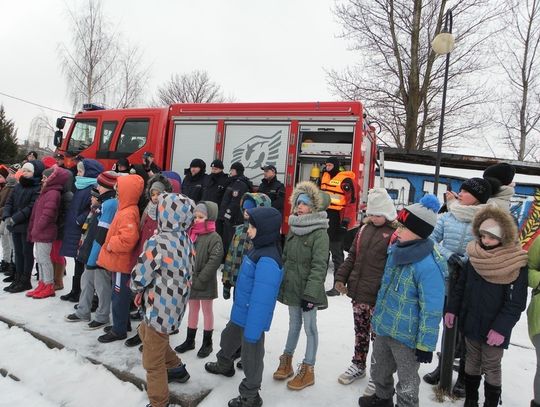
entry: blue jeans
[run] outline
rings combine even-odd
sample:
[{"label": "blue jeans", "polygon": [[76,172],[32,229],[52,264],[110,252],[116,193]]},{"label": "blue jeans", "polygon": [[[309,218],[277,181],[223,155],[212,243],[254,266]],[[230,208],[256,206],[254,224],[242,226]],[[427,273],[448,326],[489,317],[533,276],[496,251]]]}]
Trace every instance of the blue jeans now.
[{"label": "blue jeans", "polygon": [[307,342],[305,356],[303,363],[309,365],[314,366],[315,364],[318,345],[317,314],[317,309],[315,308],[308,312],[303,312],[301,307],[297,306],[289,306],[289,329],[286,343],[284,353],[289,355],[293,355],[298,342],[301,328],[303,323],[307,338]]},{"label": "blue jeans", "polygon": [[127,333],[128,324],[130,319],[129,312],[131,299],[130,280],[131,275],[126,273],[118,273],[112,272],[112,299],[111,297],[112,308],[113,326],[112,331],[121,336]]}]

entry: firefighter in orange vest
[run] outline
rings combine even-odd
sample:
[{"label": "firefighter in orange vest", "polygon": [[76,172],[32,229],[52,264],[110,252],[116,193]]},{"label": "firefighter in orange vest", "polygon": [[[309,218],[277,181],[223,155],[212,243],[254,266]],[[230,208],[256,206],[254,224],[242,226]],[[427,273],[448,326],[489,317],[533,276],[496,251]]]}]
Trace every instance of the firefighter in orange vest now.
[{"label": "firefighter in orange vest", "polygon": [[[321,180],[320,189],[328,193],[331,198],[331,203],[327,211],[329,222],[328,232],[330,240],[330,251],[334,268],[334,278],[340,266],[344,261],[343,242],[349,225],[353,225],[354,216],[356,216],[356,209],[354,187],[355,174],[351,171],[340,171],[340,163],[337,157],[332,156],[326,160],[325,167]],[[334,287],[326,293],[329,296],[335,296],[340,294]]]}]

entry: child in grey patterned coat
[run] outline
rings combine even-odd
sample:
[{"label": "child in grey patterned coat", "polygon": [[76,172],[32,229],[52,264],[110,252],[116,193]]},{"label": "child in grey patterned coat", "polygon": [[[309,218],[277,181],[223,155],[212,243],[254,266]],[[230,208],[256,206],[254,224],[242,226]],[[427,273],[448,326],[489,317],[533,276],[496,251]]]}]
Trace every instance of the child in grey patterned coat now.
[{"label": "child in grey patterned coat", "polygon": [[178,328],[185,311],[190,292],[191,277],[194,265],[194,246],[186,231],[193,223],[195,203],[182,194],[161,194],[158,203],[158,233],[148,240],[132,272],[132,287],[136,291],[135,304],[140,307],[144,295],[144,320],[139,327],[139,334],[143,344],[143,366],[147,372],[147,393],[152,407],[167,406],[169,399],[168,382],[174,381],[184,383],[190,378],[185,366],[169,344],[169,334]]}]

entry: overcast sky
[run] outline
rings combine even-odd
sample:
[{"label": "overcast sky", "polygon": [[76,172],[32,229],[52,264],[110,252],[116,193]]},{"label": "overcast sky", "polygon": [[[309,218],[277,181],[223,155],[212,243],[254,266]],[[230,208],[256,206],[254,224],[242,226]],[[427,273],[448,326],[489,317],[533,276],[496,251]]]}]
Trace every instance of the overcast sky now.
[{"label": "overcast sky", "polygon": [[[237,102],[305,101],[325,101],[334,99],[327,88],[324,68],[339,68],[354,63],[355,54],[347,50],[347,42],[336,37],[341,30],[331,11],[335,0],[159,0],[150,2],[146,0],[103,0],[103,9],[120,33],[143,50],[151,75],[148,90],[148,99],[154,94],[157,86],[167,80],[172,73],[185,73],[197,69],[207,70],[212,79],[221,85],[227,96],[233,96]],[[0,92],[60,110],[71,111],[71,106],[59,61],[58,44],[70,41],[70,23],[66,11],[66,2],[73,6],[76,1],[49,0],[3,1],[0,17],[0,35],[2,46],[0,62]],[[7,116],[15,121],[20,139],[26,138],[32,118],[43,113],[55,119],[60,113],[43,109],[0,95],[0,104],[4,105]]]}]

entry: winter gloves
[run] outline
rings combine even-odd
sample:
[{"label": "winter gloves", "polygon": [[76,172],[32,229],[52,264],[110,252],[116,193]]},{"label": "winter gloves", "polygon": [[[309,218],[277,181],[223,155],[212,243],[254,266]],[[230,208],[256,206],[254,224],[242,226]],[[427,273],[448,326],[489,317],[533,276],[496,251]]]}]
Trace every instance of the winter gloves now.
[{"label": "winter gloves", "polygon": [[346,295],[348,291],[347,287],[345,286],[343,282],[337,281],[335,284],[334,288],[341,294]]},{"label": "winter gloves", "polygon": [[229,281],[225,281],[224,283],[223,281],[223,298],[225,299],[229,299],[231,295],[230,293],[232,286],[232,285]]},{"label": "winter gloves", "polygon": [[313,303],[303,299],[301,301],[301,307],[303,312],[307,312],[311,311],[314,307],[315,306]]},{"label": "winter gloves", "polygon": [[450,329],[453,328],[455,320],[455,314],[454,314],[447,312],[444,316],[444,323],[446,327]]},{"label": "winter gloves", "polygon": [[500,334],[492,329],[488,332],[486,343],[491,346],[498,346],[502,345],[505,339],[503,335]]},{"label": "winter gloves", "polygon": [[[499,346],[504,343],[505,337],[492,329],[488,333],[486,343],[491,346]],[[455,314],[447,312],[444,316],[444,323],[447,328],[451,328],[454,326],[455,318]]]},{"label": "winter gloves", "polygon": [[4,219],[5,225],[8,230],[9,231],[11,232],[13,228],[14,222],[12,218],[11,217],[7,217],[9,218]]},{"label": "winter gloves", "polygon": [[416,349],[415,352],[417,362],[422,363],[430,363],[432,362],[433,352],[425,351],[419,350],[421,349]]},{"label": "winter gloves", "polygon": [[456,268],[461,269],[463,268],[465,263],[464,262],[460,255],[456,254],[458,253],[454,253],[449,257],[448,262],[448,264],[452,267]]}]

